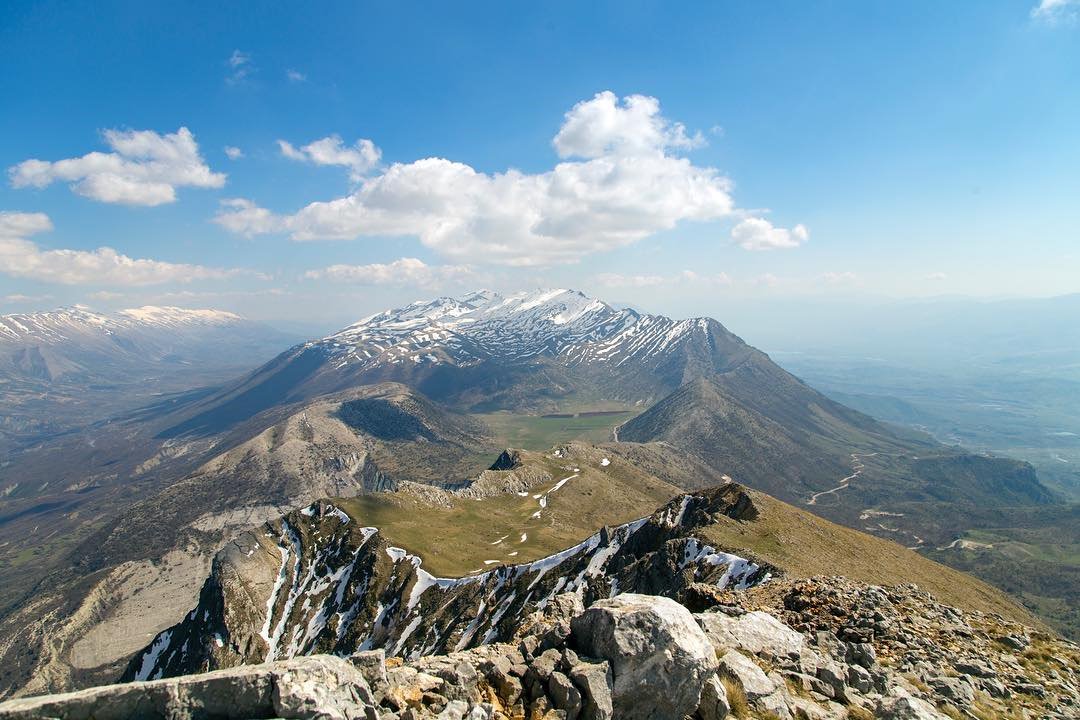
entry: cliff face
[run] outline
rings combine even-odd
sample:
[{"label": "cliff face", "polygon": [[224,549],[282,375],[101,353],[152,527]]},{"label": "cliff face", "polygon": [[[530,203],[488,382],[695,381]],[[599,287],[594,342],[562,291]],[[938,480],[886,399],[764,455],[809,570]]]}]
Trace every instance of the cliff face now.
[{"label": "cliff face", "polygon": [[706,545],[693,536],[696,529],[715,521],[716,516],[743,517],[754,512],[748,496],[738,486],[730,485],[677,498],[650,516],[620,526],[604,528],[581,543],[549,557],[518,565],[502,565],[460,578],[438,578],[423,570],[420,558],[390,544],[376,528],[361,526],[335,505],[322,501],[236,539],[217,556],[196,607],[177,625],[161,633],[130,661],[124,680],[145,680],[319,653],[345,654],[382,647],[390,654],[410,658],[453,651],[508,639],[529,613],[542,609],[559,593],[575,592],[588,603],[626,591],[679,598],[693,582],[720,588],[747,588],[769,576],[769,569]]}]

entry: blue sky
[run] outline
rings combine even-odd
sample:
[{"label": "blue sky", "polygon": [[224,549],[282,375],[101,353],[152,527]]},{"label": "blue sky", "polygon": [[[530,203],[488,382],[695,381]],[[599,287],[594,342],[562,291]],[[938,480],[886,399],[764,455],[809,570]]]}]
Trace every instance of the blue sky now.
[{"label": "blue sky", "polygon": [[149,303],[227,308],[261,319],[335,324],[401,301],[484,286],[502,290],[564,285],[673,314],[722,314],[724,306],[824,298],[1053,295],[1080,291],[1080,4],[1063,0],[1019,2],[642,3],[271,3],[222,8],[219,3],[5,3],[0,10],[0,163],[5,169],[0,206],[0,313],[82,302],[103,309]]}]

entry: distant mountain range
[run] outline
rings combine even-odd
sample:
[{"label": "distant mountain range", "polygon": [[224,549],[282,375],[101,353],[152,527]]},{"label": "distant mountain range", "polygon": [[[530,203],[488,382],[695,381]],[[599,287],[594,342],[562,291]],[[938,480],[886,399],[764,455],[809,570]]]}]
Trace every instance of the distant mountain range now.
[{"label": "distant mountain range", "polygon": [[275,354],[296,338],[226,311],[148,306],[106,314],[77,306],[44,312],[0,315],[0,402],[6,410],[0,424],[0,450],[11,450],[105,417],[111,413],[149,403],[156,396],[220,382]]}]

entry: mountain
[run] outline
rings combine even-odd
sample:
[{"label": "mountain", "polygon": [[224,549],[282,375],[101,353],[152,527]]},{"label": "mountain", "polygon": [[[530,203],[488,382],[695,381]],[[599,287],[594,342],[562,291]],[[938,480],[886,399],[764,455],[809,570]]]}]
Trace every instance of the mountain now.
[{"label": "mountain", "polygon": [[0,399],[6,411],[0,421],[0,449],[15,450],[117,412],[150,402],[156,395],[181,391],[226,380],[260,362],[294,342],[294,338],[226,311],[147,306],[106,314],[78,306],[53,311],[0,315]]},{"label": "mountain", "polygon": [[325,338],[294,347],[236,383],[191,407],[186,418],[166,431],[167,436],[213,433],[264,408],[362,384],[390,381],[406,383],[436,401],[469,410],[511,409],[517,412],[551,410],[568,397],[593,400],[607,398],[638,406],[650,404],[702,373],[726,372],[762,356],[710,318],[678,320],[613,307],[572,290],[552,290],[506,296],[483,290],[457,298],[439,298],[376,314]]}]

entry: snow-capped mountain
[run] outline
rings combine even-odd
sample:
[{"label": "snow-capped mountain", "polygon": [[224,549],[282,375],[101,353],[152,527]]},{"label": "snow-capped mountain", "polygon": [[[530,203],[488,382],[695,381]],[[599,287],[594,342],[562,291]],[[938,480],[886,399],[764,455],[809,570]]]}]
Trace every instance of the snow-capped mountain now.
[{"label": "snow-capped mountain", "polygon": [[330,336],[296,346],[202,404],[195,414],[171,429],[177,434],[215,432],[237,420],[286,402],[298,401],[364,384],[392,381],[404,383],[433,399],[461,409],[513,409],[517,411],[547,411],[568,395],[649,405],[696,376],[730,370],[765,355],[747,345],[712,318],[678,320],[614,307],[576,291],[561,289],[503,295],[482,289],[456,298],[442,297],[371,315]]},{"label": "snow-capped mountain", "polygon": [[173,330],[198,327],[216,327],[245,322],[240,316],[226,311],[216,310],[150,306],[122,310],[114,314],[99,313],[80,305],[50,311],[0,315],[0,344],[31,342],[64,343],[82,336],[105,336],[143,330]]},{"label": "snow-capped mountain", "polygon": [[699,318],[677,321],[663,316],[643,314],[629,309],[619,310],[574,290],[554,289],[504,296],[484,289],[456,298],[442,297],[375,314],[311,345],[325,349],[340,366],[353,365],[365,369],[384,364],[449,362],[460,365],[476,364],[485,360],[520,361],[539,356],[556,357],[562,364],[601,363],[616,365],[662,355],[697,334],[704,336],[709,330],[709,319]]}]

